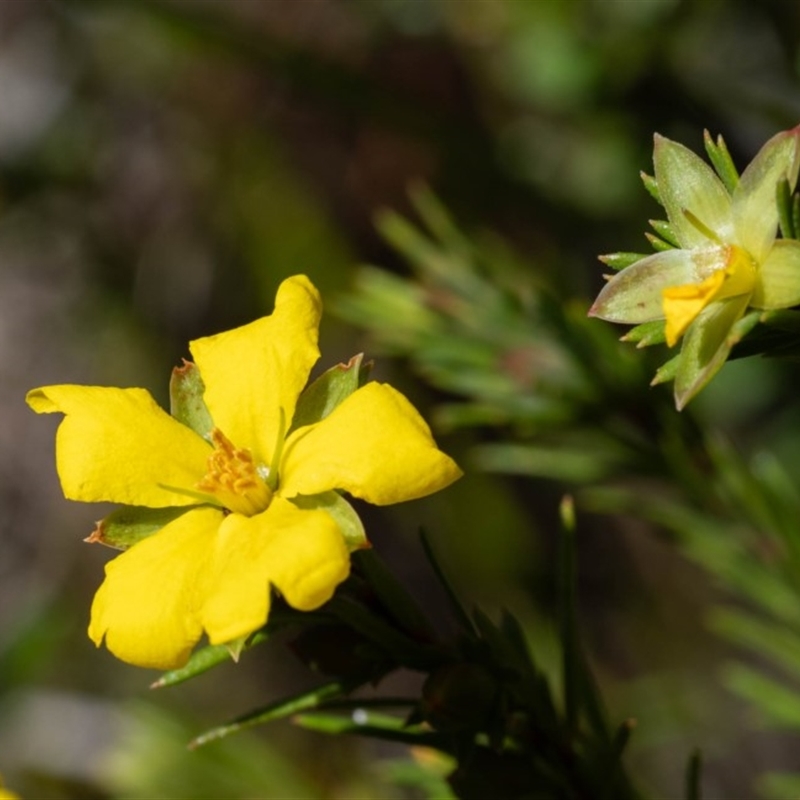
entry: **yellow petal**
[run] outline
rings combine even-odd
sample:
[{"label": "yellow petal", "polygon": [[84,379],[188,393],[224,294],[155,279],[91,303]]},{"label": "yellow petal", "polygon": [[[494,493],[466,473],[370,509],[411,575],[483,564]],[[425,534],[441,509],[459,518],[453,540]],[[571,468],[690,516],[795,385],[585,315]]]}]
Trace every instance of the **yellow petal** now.
[{"label": "yellow petal", "polygon": [[191,342],[190,349],[206,387],[204,399],[216,426],[238,447],[250,449],[257,462],[268,466],[279,434],[281,407],[285,416],[285,427],[289,428],[298,395],[305,385],[311,368],[319,356],[317,343],[321,306],[319,294],[307,277],[301,275],[286,279],[279,288],[273,314],[236,329]]},{"label": "yellow petal", "polygon": [[154,507],[196,504],[197,499],[165,487],[174,487],[192,491],[196,482],[204,475],[211,446],[188,428],[179,423],[162,410],[146,390],[68,385],[41,387],[28,393],[26,401],[38,413],[62,412],[66,415],[59,428],[56,439],[56,462],[63,490],[67,498],[89,502],[107,501]]},{"label": "yellow petal", "polygon": [[340,489],[379,506],[418,498],[442,489],[461,476],[462,472],[452,459],[438,449],[424,420],[405,397],[388,385],[372,382],[356,391],[320,423],[296,430],[287,440],[280,475],[279,494],[289,497],[299,494],[319,494],[332,489]]},{"label": "yellow petal", "polygon": [[764,309],[787,308],[800,303],[800,242],[792,239],[779,239],[773,245],[766,260],[761,263],[751,304],[755,308]]},{"label": "yellow petal", "polygon": [[291,606],[301,610],[313,610],[331,598],[335,589],[349,574],[349,555],[342,535],[332,518],[323,511],[299,509],[283,498],[275,498],[267,511],[252,517],[233,514],[227,516],[220,529],[213,558],[208,594],[203,611],[203,624],[213,644],[224,643],[249,634],[263,626],[268,618],[270,603],[270,587],[275,586]]},{"label": "yellow petal", "polygon": [[666,321],[666,339],[668,346],[672,347],[700,313],[714,298],[719,291],[725,279],[725,270],[718,270],[698,284],[690,284],[664,289],[662,293],[664,314]]},{"label": "yellow petal", "polygon": [[210,508],[191,509],[157,533],[133,546],[106,565],[106,578],[94,598],[89,629],[90,637],[99,647],[104,637],[109,650],[120,659],[138,666],[162,669],[172,669],[183,665],[202,634],[200,611],[206,595],[207,566],[223,516],[221,511]]}]

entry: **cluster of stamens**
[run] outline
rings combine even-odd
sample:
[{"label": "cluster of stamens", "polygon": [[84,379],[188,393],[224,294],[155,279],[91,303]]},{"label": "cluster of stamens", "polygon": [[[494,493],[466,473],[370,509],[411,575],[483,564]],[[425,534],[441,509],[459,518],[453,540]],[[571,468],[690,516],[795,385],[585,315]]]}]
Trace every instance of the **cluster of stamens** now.
[{"label": "cluster of stamens", "polygon": [[265,510],[269,506],[272,496],[272,491],[262,478],[249,450],[236,448],[219,429],[213,429],[212,436],[214,450],[208,459],[208,472],[195,487],[200,491],[213,495],[226,508],[231,512],[252,516]]}]

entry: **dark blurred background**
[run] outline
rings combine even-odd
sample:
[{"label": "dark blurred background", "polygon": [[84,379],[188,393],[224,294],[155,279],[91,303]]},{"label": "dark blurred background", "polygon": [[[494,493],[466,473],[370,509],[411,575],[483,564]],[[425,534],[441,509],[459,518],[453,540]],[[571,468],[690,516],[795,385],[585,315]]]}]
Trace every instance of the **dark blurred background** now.
[{"label": "dark blurred background", "polygon": [[[165,404],[169,371],[187,352],[187,340],[236,326],[270,311],[276,287],[286,275],[307,272],[328,301],[350,288],[358,265],[367,261],[402,274],[407,268],[375,231],[373,216],[382,207],[409,214],[408,185],[427,182],[466,230],[494,231],[564,296],[586,305],[601,283],[597,253],[646,248],[641,232],[656,209],[640,185],[638,171],[650,169],[654,130],[700,150],[703,128],[724,135],[738,165],[744,165],[768,137],[800,120],[800,3],[788,0],[0,0],[0,661],[0,770],[11,787],[30,798],[225,797],[414,797],[386,779],[398,750],[305,735],[282,723],[188,754],[183,744],[205,728],[311,682],[281,648],[264,648],[189,685],[150,695],[151,676],[95,650],[85,633],[90,603],[110,552],[80,542],[106,510],[63,501],[52,462],[56,418],[35,417],[23,403],[28,388],[61,382],[147,387]],[[589,543],[581,576],[589,640],[614,719],[640,717],[631,763],[655,796],[672,796],[680,787],[683,761],[694,744],[705,747],[711,796],[736,797],[763,768],[790,767],[793,743],[749,732],[748,711],[719,688],[713,670],[721,652],[696,617],[713,590],[701,573],[644,530],[615,529]],[[368,516],[368,532],[400,574],[423,591],[431,580],[414,535],[420,522],[429,526],[461,589],[490,609],[509,604],[524,618],[539,659],[553,666],[551,562],[537,532],[553,520],[557,490],[472,473],[445,495]],[[327,314],[320,339],[325,367],[369,346],[363,333]],[[377,366],[426,409],[432,394],[398,361]],[[735,386],[754,392],[752,375],[774,388],[783,373],[761,367]],[[717,416],[746,437],[741,414],[727,406]],[[465,443],[442,434],[439,443],[458,458]],[[788,442],[797,443],[798,422],[793,418]]]}]

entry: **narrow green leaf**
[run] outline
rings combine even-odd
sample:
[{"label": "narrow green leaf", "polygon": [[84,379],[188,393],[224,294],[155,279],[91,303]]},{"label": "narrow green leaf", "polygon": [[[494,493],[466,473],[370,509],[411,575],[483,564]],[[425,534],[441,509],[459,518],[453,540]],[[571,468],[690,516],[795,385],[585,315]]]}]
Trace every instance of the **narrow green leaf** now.
[{"label": "narrow green leaf", "polygon": [[646,254],[630,252],[618,252],[597,257],[602,263],[617,271],[625,268],[646,257]]},{"label": "narrow green leaf", "polygon": [[523,629],[518,619],[506,609],[501,609],[501,615],[500,630],[507,642],[513,647],[526,671],[534,674],[538,672],[537,668],[535,663]]},{"label": "narrow green leaf", "polygon": [[593,482],[606,476],[625,458],[625,454],[613,443],[609,443],[609,449],[603,449],[601,440],[594,437],[584,447],[564,442],[550,446],[515,444],[485,444],[474,447],[472,453],[473,462],[483,471],[534,476],[577,483]]},{"label": "narrow green leaf", "polygon": [[372,366],[371,362],[363,363],[363,354],[358,354],[350,359],[346,364],[339,364],[329,369],[304,389],[298,400],[290,432],[304,426],[318,422],[326,417],[342,402],[365,383]]},{"label": "narrow green leaf", "polygon": [[316,732],[334,735],[352,734],[414,746],[430,747],[448,752],[448,742],[447,737],[419,727],[408,729],[404,728],[404,721],[396,718],[372,714],[357,708],[351,717],[326,713],[304,713],[294,716],[292,720],[296,725]]},{"label": "narrow green leaf", "polygon": [[663,206],[663,203],[660,194],[657,182],[653,176],[647,174],[642,171],[640,173],[640,177],[647,191],[659,204]]},{"label": "narrow green leaf", "polygon": [[655,251],[660,252],[664,252],[675,248],[672,244],[646,231],[645,236]]},{"label": "narrow green leaf", "polygon": [[681,360],[681,354],[678,353],[658,368],[655,375],[650,384],[651,386],[655,386],[661,384],[674,380]]},{"label": "narrow green leaf", "polygon": [[681,246],[678,241],[674,230],[671,224],[665,220],[649,220],[649,222],[660,238],[672,246],[677,248]]},{"label": "narrow green leaf", "polygon": [[472,637],[477,633],[472,621],[461,602],[455,590],[446,575],[439,562],[426,531],[420,528],[420,540],[427,559],[439,582],[446,594],[453,612],[464,633]]},{"label": "narrow green leaf", "polygon": [[409,187],[409,194],[412,204],[430,232],[451,252],[459,255],[463,258],[469,258],[473,249],[467,238],[459,230],[446,208],[426,184],[417,181]]},{"label": "narrow green leaf", "polygon": [[380,211],[376,218],[376,225],[383,238],[408,260],[411,265],[423,270],[433,261],[437,259],[441,260],[441,251],[429,238],[424,235],[413,225],[400,215],[392,211]]},{"label": "narrow green leaf", "polygon": [[403,630],[414,638],[432,642],[436,640],[436,635],[429,621],[419,606],[384,563],[373,549],[363,549],[352,555],[354,563],[380,601],[385,611]]},{"label": "narrow green leaf", "polygon": [[203,398],[205,387],[199,370],[194,363],[184,360],[183,366],[174,368],[171,376],[169,389],[170,395],[170,412],[173,417],[209,441],[214,424]]},{"label": "narrow green leaf", "polygon": [[732,194],[739,181],[739,175],[737,170],[722,136],[718,136],[715,144],[708,130],[704,130],[704,143],[707,155],[713,166],[729,193]]},{"label": "narrow green leaf", "polygon": [[520,656],[517,650],[500,629],[480,607],[475,607],[472,615],[481,638],[486,642],[493,654],[495,662],[508,670],[512,670],[520,675],[525,671],[527,666],[525,658]]},{"label": "narrow green leaf", "polygon": [[121,506],[96,524],[95,530],[84,540],[90,543],[98,543],[121,550],[125,550],[140,541],[150,536],[194,507],[190,506],[159,508],[152,508],[136,506]]},{"label": "narrow green leaf", "polygon": [[800,773],[794,772],[787,772],[769,771],[758,776],[755,783],[759,796],[765,800],[774,800],[774,798],[795,798],[800,797]]},{"label": "narrow green leaf", "polygon": [[362,679],[332,681],[309,691],[299,693],[275,702],[241,716],[229,723],[212,729],[197,737],[189,743],[188,748],[194,749],[242,730],[296,714],[300,712],[319,707],[328,701],[344,696],[367,681]]},{"label": "narrow green leaf", "polygon": [[708,622],[711,629],[735,644],[761,656],[767,656],[785,669],[800,681],[800,636],[790,627],[765,620],[747,612],[731,608],[717,607],[710,612]]},{"label": "narrow green leaf", "polygon": [[413,669],[428,671],[449,659],[450,655],[438,647],[419,643],[411,639],[365,607],[349,597],[340,594],[335,596],[324,606],[324,610],[352,628],[387,653],[397,664]]},{"label": "narrow green leaf", "polygon": [[567,731],[571,737],[577,733],[580,716],[584,714],[594,733],[606,742],[610,740],[606,714],[583,650],[577,620],[576,572],[575,549],[575,523],[573,501],[566,495],[561,504],[561,530],[559,539],[558,574],[559,611],[558,617],[562,654],[562,682]]},{"label": "narrow green leaf", "polygon": [[636,720],[632,718],[628,718],[619,725],[615,734],[612,745],[613,758],[618,761],[621,757],[637,724]]},{"label": "narrow green leaf", "polygon": [[665,332],[666,325],[664,320],[653,320],[653,321],[642,323],[633,328],[621,337],[621,341],[636,343],[639,348],[665,343],[666,339]]},{"label": "narrow green leaf", "polygon": [[687,764],[685,782],[687,800],[701,800],[701,783],[702,761],[702,755],[700,750],[696,749],[691,755]]},{"label": "narrow green leaf", "polygon": [[562,687],[566,720],[567,735],[571,738],[577,730],[579,715],[579,687],[580,656],[577,649],[576,614],[576,595],[575,591],[576,575],[574,533],[575,529],[574,519],[564,515],[564,504],[562,500],[561,515],[561,528],[558,547],[558,591],[559,595],[558,618],[562,658]]},{"label": "narrow green leaf", "polygon": [[772,728],[800,730],[800,694],[796,689],[792,689],[757,670],[740,663],[732,663],[723,670],[723,681],[729,689],[749,701],[763,715],[765,724]]},{"label": "narrow green leaf", "polygon": [[[151,690],[176,685],[199,675],[222,663],[232,660],[231,653],[227,645],[210,645],[194,652],[185,666],[165,673],[150,686]],[[269,633],[262,631],[255,634],[250,641],[245,643],[243,649],[249,649],[254,646],[269,639]]]}]

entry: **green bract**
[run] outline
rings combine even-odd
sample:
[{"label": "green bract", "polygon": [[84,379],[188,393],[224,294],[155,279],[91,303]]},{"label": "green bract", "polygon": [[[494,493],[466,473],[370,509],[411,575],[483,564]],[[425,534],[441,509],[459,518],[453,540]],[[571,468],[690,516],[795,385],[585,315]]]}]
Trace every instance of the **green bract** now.
[{"label": "green bract", "polygon": [[[684,338],[674,371],[675,400],[679,410],[706,385],[725,362],[733,345],[756,323],[758,315],[744,319],[749,309],[766,310],[787,308],[800,303],[800,240],[776,238],[779,221],[778,193],[782,185],[794,192],[800,165],[800,126],[770,138],[738,180],[723,144],[714,145],[707,135],[707,145],[717,172],[686,147],[656,134],[654,154],[654,188],[669,220],[652,223],[660,238],[651,237],[658,252],[635,261],[609,280],[588,313],[612,322],[639,324],[663,321],[665,341],[671,347]],[[647,339],[631,337],[644,345],[662,339],[650,331]],[[620,260],[611,256],[601,259],[612,265]]]}]

